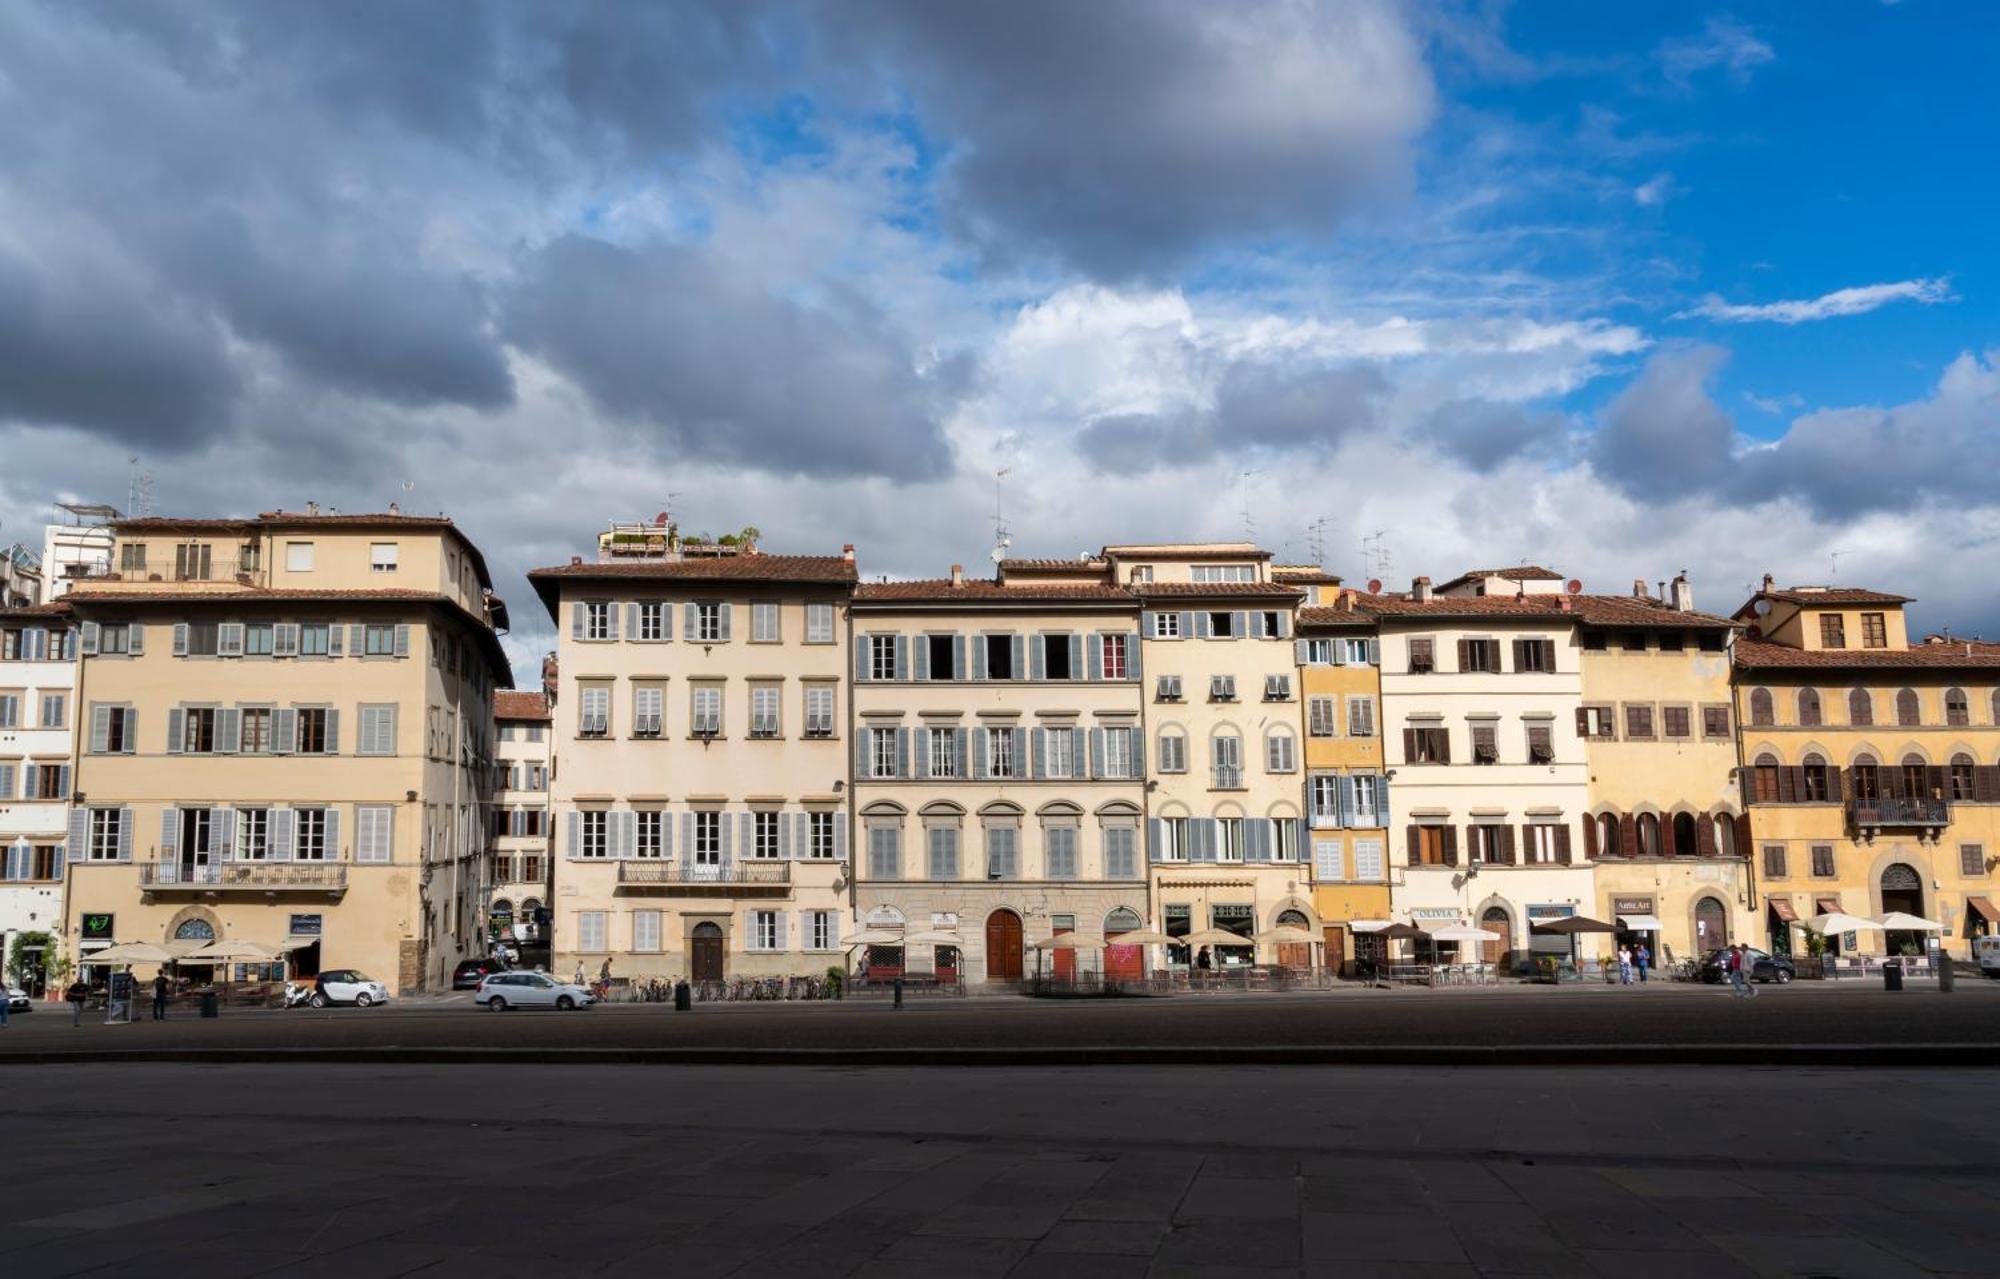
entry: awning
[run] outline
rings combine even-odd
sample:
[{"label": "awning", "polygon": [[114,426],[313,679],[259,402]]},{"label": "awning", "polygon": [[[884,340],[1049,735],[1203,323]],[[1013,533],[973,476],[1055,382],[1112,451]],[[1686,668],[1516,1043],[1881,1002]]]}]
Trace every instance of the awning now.
[{"label": "awning", "polygon": [[1767,899],[1768,908],[1780,921],[1788,924],[1797,922],[1797,916],[1788,898],[1772,897]]},{"label": "awning", "polygon": [[1617,926],[1583,916],[1571,916],[1544,922],[1535,922],[1530,925],[1533,931],[1551,934],[1570,935],[1589,933],[1616,933]]},{"label": "awning", "polygon": [[1663,931],[1662,925],[1658,918],[1649,914],[1640,914],[1626,915],[1623,914],[1616,916],[1617,923],[1629,931],[1657,933]]},{"label": "awning", "polygon": [[1970,909],[1990,923],[2000,925],[2000,912],[1988,898],[1981,896],[1968,897],[1967,905]]},{"label": "awning", "polygon": [[1357,933],[1376,933],[1391,928],[1395,922],[1391,920],[1365,919],[1347,921],[1347,925],[1350,930]]},{"label": "awning", "polygon": [[1815,911],[1819,914],[1833,914],[1842,913],[1843,909],[1837,896],[1820,896],[1815,898]]}]

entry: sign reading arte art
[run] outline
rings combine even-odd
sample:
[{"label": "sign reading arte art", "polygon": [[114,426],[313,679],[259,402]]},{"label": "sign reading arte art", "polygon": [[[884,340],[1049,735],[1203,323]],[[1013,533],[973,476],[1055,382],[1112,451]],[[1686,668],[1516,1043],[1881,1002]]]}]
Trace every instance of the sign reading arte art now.
[{"label": "sign reading arte art", "polygon": [[1613,896],[1612,903],[1614,913],[1620,915],[1650,915],[1654,914],[1655,898],[1649,895]]}]

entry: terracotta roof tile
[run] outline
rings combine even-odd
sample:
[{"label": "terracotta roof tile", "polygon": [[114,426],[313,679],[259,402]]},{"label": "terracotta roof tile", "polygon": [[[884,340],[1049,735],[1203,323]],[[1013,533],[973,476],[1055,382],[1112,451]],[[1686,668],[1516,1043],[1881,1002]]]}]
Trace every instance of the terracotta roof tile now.
[{"label": "terracotta roof tile", "polygon": [[1241,598],[1264,599],[1283,602],[1295,602],[1304,597],[1302,592],[1285,584],[1260,582],[1216,582],[1210,583],[1157,582],[1133,585],[1131,589],[1141,599],[1168,598]]},{"label": "terracotta roof tile", "polygon": [[1321,571],[1272,569],[1271,575],[1274,582],[1293,585],[1314,585],[1337,586],[1344,580],[1338,575]]},{"label": "terracotta roof tile", "polygon": [[221,589],[205,590],[164,589],[152,590],[99,589],[83,587],[73,590],[67,598],[78,603],[97,603],[204,602],[233,603],[245,601],[387,601],[434,602],[458,607],[457,601],[441,593],[407,588],[311,589],[225,586]]},{"label": "terracotta roof tile", "polygon": [[43,619],[68,616],[72,611],[65,600],[58,600],[16,608],[0,609],[0,620],[17,618],[26,619]]},{"label": "terracotta roof tile", "polygon": [[550,720],[551,714],[548,699],[544,693],[537,691],[509,691],[497,691],[494,696],[494,715],[496,719],[523,720]]},{"label": "terracotta roof tile", "polygon": [[1298,612],[1298,625],[1301,630],[1310,629],[1355,628],[1374,629],[1378,624],[1378,619],[1373,613],[1357,609],[1334,607],[1306,607]]},{"label": "terracotta roof tile", "polygon": [[753,554],[673,560],[589,561],[530,570],[530,581],[559,578],[621,580],[769,581],[839,585],[857,581],[856,564],[843,556]]},{"label": "terracotta roof tile", "polygon": [[1572,596],[1576,612],[1586,624],[1605,626],[1705,629],[1720,628],[1740,628],[1740,624],[1721,616],[1695,611],[1680,612],[1659,601],[1628,596],[1602,595]]},{"label": "terracotta roof tile", "polygon": [[1270,560],[1273,554],[1250,543],[1234,542],[1197,543],[1115,544],[1103,547],[1103,554],[1129,560],[1165,559],[1170,560]]},{"label": "terracotta roof tile", "polygon": [[1564,595],[1437,597],[1421,602],[1402,595],[1357,595],[1357,609],[1373,611],[1385,617],[1494,617],[1509,616],[1541,618],[1553,621],[1574,620],[1577,615],[1573,609],[1565,610],[1562,604],[1572,598]]},{"label": "terracotta roof tile", "polygon": [[967,579],[956,586],[948,578],[861,584],[853,597],[857,605],[910,602],[952,604],[1061,603],[1098,603],[1136,608],[1137,598],[1125,588],[1102,584],[1080,585],[1040,585],[1004,584],[985,579]]},{"label": "terracotta roof tile", "polygon": [[1764,597],[1799,605],[1898,604],[1912,602],[1910,597],[1858,588],[1816,588],[1796,586],[1759,593]]},{"label": "terracotta roof tile", "polygon": [[1955,641],[1916,645],[1904,650],[1869,649],[1807,650],[1773,642],[1741,638],[1734,647],[1735,665],[1745,669],[2000,669],[2000,644],[1972,641]]},{"label": "terracotta roof tile", "polygon": [[1562,581],[1562,575],[1544,567],[1528,565],[1503,568],[1470,570],[1436,588],[1441,590],[1454,588],[1478,579],[1495,577],[1508,581],[1520,582],[1531,581]]},{"label": "terracotta roof tile", "polygon": [[1109,565],[1104,560],[1046,559],[1022,558],[1001,560],[999,567],[1002,573],[1019,572],[1100,576],[1108,571]]}]

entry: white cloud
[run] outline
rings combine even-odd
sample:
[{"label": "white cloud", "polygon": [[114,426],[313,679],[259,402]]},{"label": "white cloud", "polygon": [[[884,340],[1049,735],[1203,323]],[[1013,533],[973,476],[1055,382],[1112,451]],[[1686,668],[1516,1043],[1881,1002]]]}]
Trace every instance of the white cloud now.
[{"label": "white cloud", "polygon": [[1643,207],[1656,207],[1665,203],[1667,199],[1679,192],[1671,176],[1665,173],[1661,173],[1635,188],[1632,193],[1634,202]]},{"label": "white cloud", "polygon": [[1844,288],[1813,298],[1761,304],[1731,304],[1717,294],[1707,295],[1698,306],[1675,314],[1672,319],[1704,318],[1729,323],[1773,322],[1786,325],[1863,314],[1898,301],[1911,301],[1927,305],[1955,300],[1949,289],[1949,277],[1935,277]]},{"label": "white cloud", "polygon": [[1730,17],[1711,17],[1699,34],[1665,40],[1658,51],[1663,73],[1670,82],[1686,87],[1698,74],[1719,68],[1738,84],[1746,83],[1755,68],[1775,61],[1775,51],[1746,25]]}]

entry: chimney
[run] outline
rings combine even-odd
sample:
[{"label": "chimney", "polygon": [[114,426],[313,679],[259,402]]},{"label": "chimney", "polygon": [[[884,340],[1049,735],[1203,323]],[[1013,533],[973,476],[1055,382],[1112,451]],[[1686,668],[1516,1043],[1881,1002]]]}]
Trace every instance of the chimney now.
[{"label": "chimney", "polygon": [[950,583],[955,588],[964,586],[964,572],[962,564],[953,563],[950,570]]},{"label": "chimney", "polygon": [[393,516],[400,516],[401,512],[399,503],[393,501],[388,504],[388,513]]},{"label": "chimney", "polygon": [[1431,579],[1427,576],[1417,576],[1413,581],[1411,594],[1414,601],[1420,603],[1430,602],[1432,597],[1431,589],[1432,585]]},{"label": "chimney", "polygon": [[1765,573],[1762,579],[1762,591],[1767,593],[1772,591],[1775,585],[1775,581],[1773,575]]},{"label": "chimney", "polygon": [[581,556],[573,555],[571,558],[570,562],[572,566],[579,566],[583,563]]},{"label": "chimney", "polygon": [[1634,598],[1641,599],[1648,599],[1649,595],[1645,581],[1642,579],[1635,579],[1633,585],[1632,594]]},{"label": "chimney", "polygon": [[855,559],[855,548],[852,543],[842,545],[842,557],[844,561],[851,564]]},{"label": "chimney", "polygon": [[1563,613],[1568,613],[1573,612],[1573,598],[1567,594],[1559,595],[1557,601],[1559,611]]},{"label": "chimney", "polygon": [[1684,569],[1672,581],[1672,608],[1678,612],[1690,612],[1694,610],[1691,585]]}]

